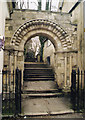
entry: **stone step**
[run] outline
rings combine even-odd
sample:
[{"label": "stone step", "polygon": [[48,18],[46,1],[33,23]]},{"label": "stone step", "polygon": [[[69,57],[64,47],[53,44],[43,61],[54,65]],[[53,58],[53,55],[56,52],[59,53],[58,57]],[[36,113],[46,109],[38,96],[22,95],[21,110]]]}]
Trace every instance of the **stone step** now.
[{"label": "stone step", "polygon": [[29,81],[24,81],[24,90],[32,90],[36,91],[47,90],[51,90],[49,89],[53,90],[51,89],[57,89],[58,87],[57,83],[51,80],[52,81],[31,81],[27,82]]},{"label": "stone step", "polygon": [[45,68],[47,67],[48,68],[50,67],[46,64],[24,64],[24,67],[27,68],[34,68],[32,67],[37,68],[35,67],[42,68],[40,67]]},{"label": "stone step", "polygon": [[40,64],[43,65],[41,64],[46,65],[46,63],[42,62],[24,62],[24,64],[36,64],[36,65]]},{"label": "stone step", "polygon": [[26,68],[23,70],[52,70],[52,68],[40,68],[36,67],[38,68]]},{"label": "stone step", "polygon": [[54,74],[49,75],[51,74],[43,74],[39,73],[41,74],[37,73],[32,74],[34,73],[28,73],[23,76],[25,77],[54,77]]},{"label": "stone step", "polygon": [[[33,98],[35,97],[31,98],[33,97],[29,97],[29,100],[28,98],[26,99],[22,99],[22,103],[23,115],[32,115],[32,117],[38,115],[36,116],[40,116],[43,120],[42,115],[47,115],[47,113],[50,117],[50,115],[63,114],[74,112],[70,107],[70,104],[69,99],[68,99],[64,97],[45,97],[41,98],[43,97],[39,97]],[[48,118],[46,119],[45,120],[51,120]],[[34,119],[37,120],[37,118]]]},{"label": "stone step", "polygon": [[47,78],[45,79],[50,78],[54,78],[54,76],[45,76],[43,75],[39,76],[41,75],[36,76],[38,75],[31,76],[33,75],[29,76],[31,75],[26,75],[25,74],[24,79],[27,78],[40,78],[38,79],[43,78]]},{"label": "stone step", "polygon": [[44,72],[45,73],[41,72],[36,72],[32,71],[34,72],[30,71],[32,72],[25,71],[24,73],[24,77],[26,75],[31,75],[35,76],[33,75],[38,76],[54,76],[54,75],[51,71],[50,73]]},{"label": "stone step", "polygon": [[25,98],[33,97],[37,98],[35,97],[63,97],[65,95],[62,93],[56,92],[58,93],[33,93],[35,94],[31,93],[33,94],[30,93],[26,94],[22,94],[22,98],[26,99]]},{"label": "stone step", "polygon": [[45,89],[41,90],[35,90],[32,89],[28,90],[23,90],[23,94],[25,94],[32,93],[30,94],[35,93],[52,93],[61,92],[63,90],[59,89],[51,89],[43,90]]},{"label": "stone step", "polygon": [[26,58],[25,61],[30,62],[35,62],[37,60],[34,58]]},{"label": "stone step", "polygon": [[54,78],[24,78],[24,81],[48,81],[52,80],[53,82]]},{"label": "stone step", "polygon": [[52,73],[54,72],[50,69],[26,69],[25,68],[24,73],[28,72],[31,73],[37,73],[35,72],[42,73]]},{"label": "stone step", "polygon": [[60,120],[63,120],[64,118],[68,120],[71,120],[76,119],[74,120],[82,119],[83,120],[82,117],[83,119],[83,114],[81,113],[75,113],[74,110],[70,109],[68,110],[63,110],[55,112],[50,111],[44,112],[34,112],[36,113],[30,112],[31,113],[27,112],[29,113],[20,114],[20,115],[23,119],[32,120],[30,119],[35,120],[58,120],[56,119]]},{"label": "stone step", "polygon": [[41,71],[42,72],[36,71],[25,71],[24,74],[24,76],[28,74],[30,75],[31,74],[39,75],[48,76],[53,76],[53,73],[51,72],[47,72],[43,71],[45,72]]},{"label": "stone step", "polygon": [[51,75],[45,72],[47,74],[37,73],[28,73],[25,75],[34,76],[49,76],[47,77],[51,76],[54,76],[53,72]]}]

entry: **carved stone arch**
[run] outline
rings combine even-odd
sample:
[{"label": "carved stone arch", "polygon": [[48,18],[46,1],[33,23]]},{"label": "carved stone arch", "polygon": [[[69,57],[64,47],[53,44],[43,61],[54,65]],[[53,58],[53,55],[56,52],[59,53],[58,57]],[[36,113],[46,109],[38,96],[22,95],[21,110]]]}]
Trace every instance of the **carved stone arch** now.
[{"label": "carved stone arch", "polygon": [[54,46],[57,51],[58,47],[57,43],[60,42],[63,50],[66,49],[72,49],[72,45],[71,40],[67,32],[57,24],[51,21],[42,19],[35,19],[37,20],[32,20],[25,23],[17,29],[17,30],[14,34],[11,40],[11,45],[15,46],[15,48],[19,49],[23,49],[24,45],[28,39],[29,39],[34,36],[39,35],[44,35],[48,37],[50,39]]}]

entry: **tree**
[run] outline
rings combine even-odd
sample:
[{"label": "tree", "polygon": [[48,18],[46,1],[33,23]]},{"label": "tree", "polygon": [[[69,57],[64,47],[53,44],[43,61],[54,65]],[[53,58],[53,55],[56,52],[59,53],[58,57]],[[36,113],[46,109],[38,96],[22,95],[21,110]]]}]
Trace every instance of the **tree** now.
[{"label": "tree", "polygon": [[51,12],[52,1],[53,0],[50,0],[50,10]]},{"label": "tree", "polygon": [[14,0],[12,0],[12,5],[14,9],[16,6],[16,1]]},{"label": "tree", "polygon": [[15,7],[19,9],[26,9],[26,1],[24,0],[16,0],[16,6]]},{"label": "tree", "polygon": [[48,39],[48,38],[43,36],[39,36],[39,38],[41,45],[40,55],[41,57],[41,63],[43,60],[43,54],[44,44]]},{"label": "tree", "polygon": [[51,12],[52,0],[46,0],[46,10],[50,10]]},{"label": "tree", "polygon": [[49,10],[49,4],[50,4],[49,0],[46,0],[46,10]]},{"label": "tree", "polygon": [[42,6],[41,0],[38,0],[38,9],[40,12],[41,8],[41,4]]}]

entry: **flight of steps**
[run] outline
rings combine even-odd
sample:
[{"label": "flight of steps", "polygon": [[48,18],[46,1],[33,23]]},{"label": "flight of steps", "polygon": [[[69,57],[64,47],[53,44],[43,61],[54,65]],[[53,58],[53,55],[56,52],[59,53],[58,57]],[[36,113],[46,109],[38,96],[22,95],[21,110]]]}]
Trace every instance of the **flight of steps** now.
[{"label": "flight of steps", "polygon": [[48,66],[48,65],[44,63],[32,62],[25,62],[24,67],[24,85],[23,94],[23,98],[27,98],[32,97],[36,98],[39,97],[58,97],[63,96],[63,94],[59,88],[58,90],[58,87],[55,81],[54,80],[54,74],[52,68]]},{"label": "flight of steps", "polygon": [[57,83],[55,81],[54,74],[52,68],[48,66],[48,65],[44,63],[32,62],[25,62],[24,67],[24,84],[22,94],[22,116],[28,117],[34,117],[38,116],[42,117],[43,116],[62,115],[66,114],[73,113],[73,109],[72,111],[69,106],[69,102],[65,97],[61,89],[59,89]]}]

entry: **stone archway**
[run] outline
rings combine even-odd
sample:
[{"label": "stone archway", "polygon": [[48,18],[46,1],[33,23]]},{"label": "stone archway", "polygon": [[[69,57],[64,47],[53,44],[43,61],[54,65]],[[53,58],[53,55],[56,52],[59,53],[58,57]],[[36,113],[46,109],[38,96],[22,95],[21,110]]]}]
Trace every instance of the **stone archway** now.
[{"label": "stone archway", "polygon": [[25,23],[17,29],[17,30],[14,34],[11,40],[11,45],[15,46],[16,49],[23,49],[22,45],[23,46],[24,46],[25,42],[32,37],[36,35],[43,34],[49,38],[50,38],[51,41],[54,45],[56,50],[57,50],[57,46],[58,48],[57,43],[59,41],[55,40],[58,38],[61,44],[63,49],[69,49],[69,48],[71,49],[72,47],[71,40],[69,36],[66,31],[57,24],[50,21],[41,19],[39,19],[35,20],[29,21]]},{"label": "stone archway", "polygon": [[[15,32],[11,39],[10,44],[17,54],[15,54],[15,70],[17,66],[21,69],[22,69],[22,73],[23,73],[24,67],[24,46],[28,40],[33,37],[39,35],[43,35],[49,38],[52,43],[53,43],[55,50],[55,60],[57,61],[54,69],[55,71],[55,78],[59,81],[57,81],[60,86],[63,87],[66,85],[67,81],[67,76],[69,79],[69,84],[71,81],[71,71],[72,67],[71,62],[71,57],[69,53],[75,54],[75,51],[72,50],[72,46],[71,39],[68,33],[61,27],[57,24],[51,21],[42,19],[35,19],[37,20],[32,20],[25,23],[18,28]],[[70,67],[68,75],[67,74],[67,61],[68,57],[70,62]],[[23,78],[22,76],[22,80],[23,82]],[[61,78],[62,75],[62,80]],[[22,75],[23,77],[23,74]]]}]

